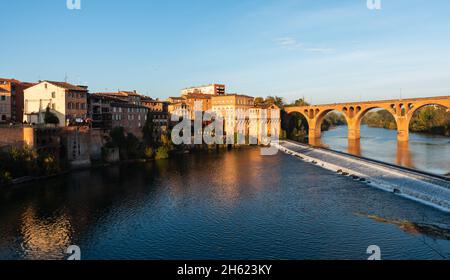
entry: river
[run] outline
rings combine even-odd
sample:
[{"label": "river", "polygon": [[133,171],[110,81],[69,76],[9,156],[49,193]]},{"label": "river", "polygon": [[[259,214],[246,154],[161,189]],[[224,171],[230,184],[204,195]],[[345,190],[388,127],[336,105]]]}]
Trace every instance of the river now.
[{"label": "river", "polygon": [[363,260],[368,258],[366,251],[369,245],[379,245],[383,259],[435,259],[450,258],[450,218],[449,214],[368,186],[281,153],[274,156],[260,156],[259,148],[246,148],[227,152],[186,155],[164,161],[130,164],[82,171],[45,181],[0,190],[0,259],[66,259],[65,249],[70,245],[79,245],[82,259],[351,259]]},{"label": "river", "polygon": [[428,135],[426,134],[411,133],[409,143],[397,143],[397,131],[379,128],[373,128],[366,126],[361,127],[361,141],[348,141],[348,126],[339,126],[322,134],[322,144],[331,149],[350,153],[356,155],[374,159],[406,167],[446,176],[450,173],[450,137]]}]

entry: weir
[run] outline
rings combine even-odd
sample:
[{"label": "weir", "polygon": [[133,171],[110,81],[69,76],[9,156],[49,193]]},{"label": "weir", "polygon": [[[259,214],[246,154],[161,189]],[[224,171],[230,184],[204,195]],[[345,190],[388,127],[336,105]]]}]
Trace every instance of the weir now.
[{"label": "weir", "polygon": [[295,156],[302,160],[351,178],[365,184],[388,191],[393,193],[434,207],[450,213],[450,179],[443,177],[379,162],[321,148],[314,148],[310,146],[291,141],[281,141],[277,143],[271,145],[286,153]]}]

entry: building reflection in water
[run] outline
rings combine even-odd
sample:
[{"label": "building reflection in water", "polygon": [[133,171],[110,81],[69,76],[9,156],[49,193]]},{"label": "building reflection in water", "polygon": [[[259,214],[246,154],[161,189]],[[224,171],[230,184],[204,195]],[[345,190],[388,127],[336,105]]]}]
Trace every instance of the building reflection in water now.
[{"label": "building reflection in water", "polygon": [[66,249],[71,245],[71,224],[68,218],[65,214],[56,217],[46,218],[45,219],[38,217],[34,208],[28,207],[24,212],[22,216],[22,223],[20,231],[23,239],[21,245],[23,249],[24,259],[36,260],[43,259],[48,260],[53,259],[57,260],[64,259]]},{"label": "building reflection in water", "polygon": [[[253,195],[262,191],[262,186],[269,181],[275,185],[280,179],[280,174],[278,158],[269,156],[262,156],[259,148],[252,148],[242,147],[242,148],[230,151],[210,152],[209,156],[212,160],[205,164],[205,155],[201,153],[191,155],[185,161],[182,157],[179,161],[173,160],[171,168],[172,172],[166,175],[170,180],[170,191],[173,201],[181,201],[190,197],[195,188],[205,188],[201,191],[206,195],[211,195],[218,202],[227,207],[231,207],[237,203],[240,199],[245,199],[247,195]],[[266,172],[262,173],[260,166],[266,165],[273,166],[270,173]],[[187,168],[191,171],[189,174],[184,173]],[[192,186],[196,186],[193,190]]]}]

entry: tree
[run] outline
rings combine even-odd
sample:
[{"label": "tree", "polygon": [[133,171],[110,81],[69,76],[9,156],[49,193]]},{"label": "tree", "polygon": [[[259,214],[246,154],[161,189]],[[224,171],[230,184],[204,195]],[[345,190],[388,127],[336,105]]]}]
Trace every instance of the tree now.
[{"label": "tree", "polygon": [[59,119],[55,114],[51,112],[49,107],[47,107],[44,117],[44,120],[45,124],[52,124],[56,125],[59,124]]},{"label": "tree", "polygon": [[126,137],[125,132],[123,127],[114,127],[110,132],[111,141],[113,145],[119,148],[124,147],[125,147],[126,143]]},{"label": "tree", "polygon": [[265,100],[264,102],[264,98],[260,97],[256,97],[254,101],[254,104],[258,106],[259,105],[260,105],[264,104]]},{"label": "tree", "polygon": [[155,143],[154,134],[153,136],[154,130],[154,120],[153,115],[150,111],[147,115],[147,119],[144,125],[143,130],[143,136],[144,144],[148,147],[154,147]]},{"label": "tree", "polygon": [[169,158],[169,156],[167,148],[163,146],[162,146],[158,148],[156,152],[155,159],[158,160],[165,159]]},{"label": "tree", "polygon": [[304,99],[298,99],[291,105],[300,106],[310,106],[309,102],[308,104]]},{"label": "tree", "polygon": [[285,107],[284,101],[282,97],[274,96],[268,96],[266,99],[266,103],[273,105],[275,105],[281,109]]}]

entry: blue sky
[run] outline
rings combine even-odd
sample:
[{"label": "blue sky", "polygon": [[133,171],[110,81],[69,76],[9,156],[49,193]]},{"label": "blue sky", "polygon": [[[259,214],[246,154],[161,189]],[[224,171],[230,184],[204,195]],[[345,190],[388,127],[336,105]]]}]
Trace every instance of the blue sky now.
[{"label": "blue sky", "polygon": [[67,10],[65,0],[0,0],[2,11],[0,22],[2,33],[0,48],[0,77],[12,77],[26,81],[35,81],[39,79],[64,80],[66,72],[70,82],[88,84],[92,92],[118,89],[129,90],[136,89],[142,93],[161,98],[178,95],[181,88],[214,82],[227,84],[229,92],[237,92],[256,96],[279,95],[290,101],[303,96],[314,104],[392,98],[450,95],[450,0],[382,0],[382,10],[368,10],[365,0],[204,0],[162,1],[136,0],[81,0],[82,10]]}]

